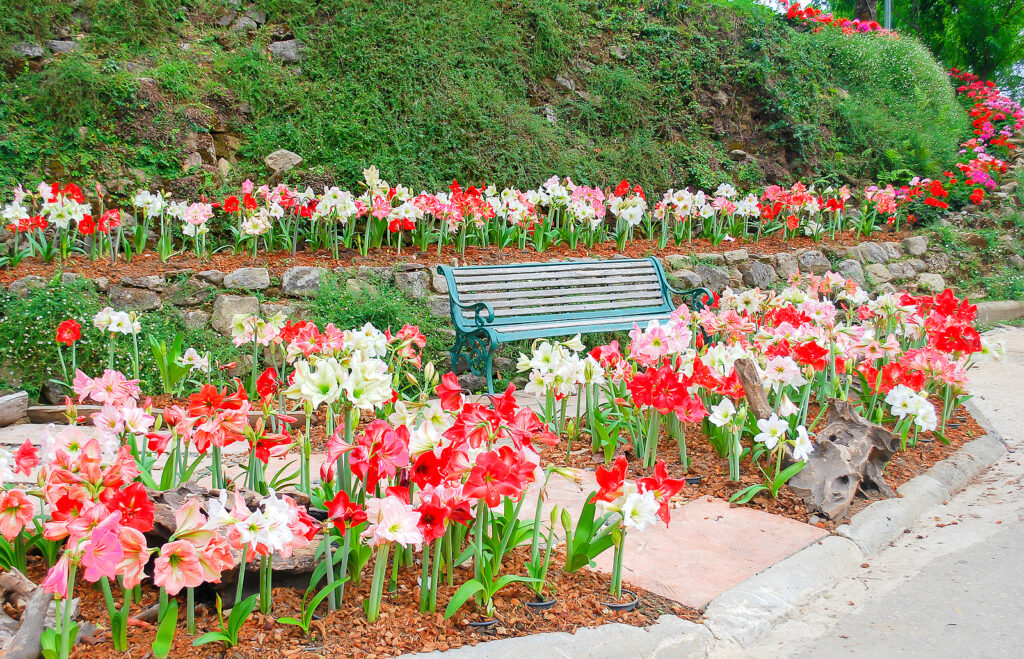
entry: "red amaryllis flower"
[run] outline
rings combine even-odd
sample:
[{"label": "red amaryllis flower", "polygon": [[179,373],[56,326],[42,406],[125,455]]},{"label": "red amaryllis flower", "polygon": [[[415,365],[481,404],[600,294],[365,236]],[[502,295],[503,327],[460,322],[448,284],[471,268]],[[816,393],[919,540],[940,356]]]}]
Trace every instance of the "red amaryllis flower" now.
[{"label": "red amaryllis flower", "polygon": [[799,364],[812,367],[816,371],[824,370],[826,366],[826,358],[828,351],[821,347],[814,341],[805,341],[796,346],[792,351],[792,355]]},{"label": "red amaryllis flower", "polygon": [[346,492],[340,490],[331,501],[326,502],[329,520],[343,535],[349,529],[366,521],[367,517],[365,510],[356,502],[350,501]]},{"label": "red amaryllis flower", "polygon": [[144,533],[153,529],[155,506],[150,499],[144,485],[135,481],[122,490],[115,493],[105,503],[111,512],[120,511],[122,525],[130,527]]},{"label": "red amaryllis flower", "polygon": [[679,406],[688,395],[687,390],[687,385],[680,376],[672,370],[669,366],[665,365],[657,369],[649,368],[644,373],[637,373],[628,385],[629,390],[636,406],[650,406],[662,413],[667,413]]},{"label": "red amaryllis flower", "polygon": [[98,223],[98,228],[100,232],[107,234],[111,231],[119,227],[121,223],[120,211],[117,209],[109,209],[100,216]]},{"label": "red amaryllis flower", "polygon": [[442,378],[440,383],[435,387],[435,391],[440,398],[442,409],[446,411],[451,411],[459,409],[463,406],[463,390],[456,376],[453,372],[448,372]]},{"label": "red amaryllis flower", "polygon": [[519,475],[518,469],[513,466],[516,460],[516,455],[509,446],[503,446],[497,449],[480,454],[464,485],[463,492],[466,496],[482,500],[490,507],[497,506],[504,496],[516,499],[522,494],[524,484]]},{"label": "red amaryllis flower", "polygon": [[667,470],[663,460],[659,460],[655,467],[654,476],[640,479],[636,482],[639,489],[644,492],[648,491],[653,492],[660,505],[658,514],[667,526],[670,520],[669,499],[685,486],[685,479],[673,479],[668,477]]},{"label": "red amaryllis flower", "polygon": [[620,455],[610,470],[601,465],[596,470],[595,475],[599,488],[590,501],[604,501],[609,502],[613,501],[621,495],[629,460],[624,456]]},{"label": "red amaryllis flower", "polygon": [[92,216],[86,213],[78,223],[77,227],[80,233],[84,235],[93,235],[96,230],[96,224]]},{"label": "red amaryllis flower", "polygon": [[424,537],[424,542],[431,542],[443,536],[445,532],[448,507],[437,501],[429,500],[431,501],[425,501],[415,510],[420,513],[420,518],[417,525]]},{"label": "red amaryllis flower", "polygon": [[273,396],[277,391],[280,384],[277,372],[274,367],[268,367],[257,380],[256,386],[258,395],[262,400]]},{"label": "red amaryllis flower", "polygon": [[59,324],[56,331],[56,342],[70,346],[81,338],[81,328],[78,322],[73,319],[68,319]]},{"label": "red amaryllis flower", "polygon": [[237,212],[239,208],[239,202],[238,198],[232,195],[224,199],[222,207],[224,211],[230,213]]}]

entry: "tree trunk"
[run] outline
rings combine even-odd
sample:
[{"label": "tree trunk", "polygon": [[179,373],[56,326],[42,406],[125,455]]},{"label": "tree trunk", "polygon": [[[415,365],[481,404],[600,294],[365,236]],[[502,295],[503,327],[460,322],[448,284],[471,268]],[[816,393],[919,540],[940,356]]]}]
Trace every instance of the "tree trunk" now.
[{"label": "tree trunk", "polygon": [[854,13],[854,17],[863,21],[877,21],[877,4],[876,0],[855,0]]}]

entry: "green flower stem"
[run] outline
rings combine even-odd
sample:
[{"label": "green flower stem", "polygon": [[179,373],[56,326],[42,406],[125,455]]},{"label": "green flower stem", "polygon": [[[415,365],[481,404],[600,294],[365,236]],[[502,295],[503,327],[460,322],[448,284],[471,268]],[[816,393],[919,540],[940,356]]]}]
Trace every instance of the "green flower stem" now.
[{"label": "green flower stem", "polygon": [[386,568],[390,546],[385,543],[381,543],[377,549],[375,558],[374,569],[369,600],[368,600],[366,613],[368,622],[372,623],[376,621],[379,615],[383,593],[383,586],[386,573]]}]

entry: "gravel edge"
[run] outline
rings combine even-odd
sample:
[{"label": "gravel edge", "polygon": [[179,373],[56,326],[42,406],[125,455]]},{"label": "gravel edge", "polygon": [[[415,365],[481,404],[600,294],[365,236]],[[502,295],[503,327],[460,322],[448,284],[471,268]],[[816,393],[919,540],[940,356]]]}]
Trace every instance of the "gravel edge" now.
[{"label": "gravel edge", "polygon": [[646,659],[705,657],[716,639],[748,646],[780,623],[797,609],[860,568],[861,564],[892,543],[926,512],[959,491],[1006,454],[1005,441],[972,401],[966,402],[968,409],[987,434],[963,445],[956,452],[898,488],[899,498],[874,502],[850,518],[849,524],[839,527],[834,535],[828,536],[731,588],[708,604],[701,624],[666,615],[647,628],[612,623],[571,633],[546,633],[487,642],[443,652],[402,655],[419,659],[521,659],[530,655],[570,659],[619,659],[624,656]]}]

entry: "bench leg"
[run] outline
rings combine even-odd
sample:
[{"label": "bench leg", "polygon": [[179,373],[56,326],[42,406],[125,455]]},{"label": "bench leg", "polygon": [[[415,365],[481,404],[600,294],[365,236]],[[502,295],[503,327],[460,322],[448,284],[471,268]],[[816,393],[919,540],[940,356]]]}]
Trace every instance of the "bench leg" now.
[{"label": "bench leg", "polygon": [[451,364],[453,372],[464,352],[470,371],[475,374],[485,376],[488,384],[488,393],[494,393],[493,384],[493,357],[494,345],[492,345],[490,337],[485,334],[470,334],[458,332],[456,336],[456,341],[450,353]]}]

